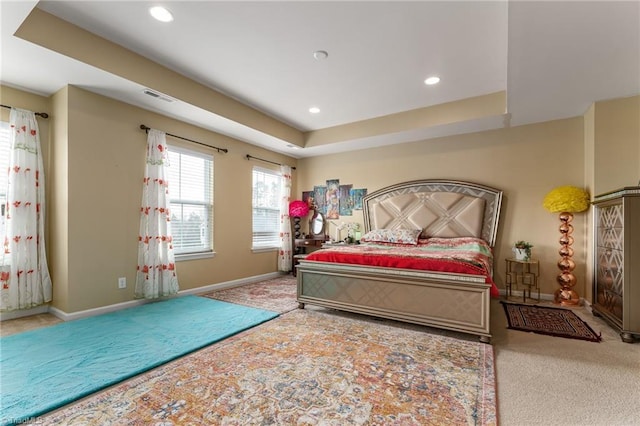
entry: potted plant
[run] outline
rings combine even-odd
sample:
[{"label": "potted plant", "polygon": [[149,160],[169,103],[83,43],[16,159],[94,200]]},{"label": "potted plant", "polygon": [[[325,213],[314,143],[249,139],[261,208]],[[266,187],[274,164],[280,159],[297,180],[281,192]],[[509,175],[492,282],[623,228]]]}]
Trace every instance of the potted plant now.
[{"label": "potted plant", "polygon": [[531,259],[531,249],[533,246],[532,244],[526,241],[521,240],[514,243],[513,250],[516,260],[520,260],[527,261]]}]

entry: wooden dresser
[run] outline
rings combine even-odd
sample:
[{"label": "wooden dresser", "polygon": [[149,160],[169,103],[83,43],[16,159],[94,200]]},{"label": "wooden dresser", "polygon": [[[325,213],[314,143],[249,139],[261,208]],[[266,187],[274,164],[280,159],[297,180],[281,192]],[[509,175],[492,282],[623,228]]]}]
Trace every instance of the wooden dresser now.
[{"label": "wooden dresser", "polygon": [[594,274],[593,303],[592,307],[594,315],[603,317],[611,326],[618,330],[623,341],[631,343],[640,337],[640,187],[626,187],[619,190],[599,195],[594,198]]}]

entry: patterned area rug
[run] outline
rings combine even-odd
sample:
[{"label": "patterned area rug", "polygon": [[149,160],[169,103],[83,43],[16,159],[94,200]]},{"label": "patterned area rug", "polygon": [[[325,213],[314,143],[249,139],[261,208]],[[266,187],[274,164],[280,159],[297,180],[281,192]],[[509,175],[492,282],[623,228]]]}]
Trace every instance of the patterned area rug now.
[{"label": "patterned area rug", "polygon": [[145,374],[40,419],[36,425],[124,425],[375,425],[496,425],[494,355],[492,346],[435,335],[385,322],[323,311],[296,310]]},{"label": "patterned area rug", "polygon": [[508,328],[523,331],[554,336],[570,338],[597,342],[601,341],[601,336],[597,334],[590,326],[569,309],[518,304],[501,302],[505,310],[508,322]]},{"label": "patterned area rug", "polygon": [[280,313],[285,313],[297,309],[298,305],[296,298],[296,278],[290,275],[283,275],[283,276],[268,280],[212,292],[201,296],[219,300],[272,311]]}]

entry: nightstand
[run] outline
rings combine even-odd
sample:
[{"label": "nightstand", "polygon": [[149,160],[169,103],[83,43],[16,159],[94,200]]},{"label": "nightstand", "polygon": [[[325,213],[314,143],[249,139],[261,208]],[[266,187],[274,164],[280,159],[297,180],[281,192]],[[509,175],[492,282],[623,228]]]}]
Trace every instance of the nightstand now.
[{"label": "nightstand", "polygon": [[532,288],[537,289],[537,301],[540,302],[540,290],[538,281],[539,273],[539,260],[520,260],[509,258],[505,259],[506,265],[506,273],[505,282],[507,290],[507,298],[512,297],[512,288],[514,284],[519,287],[523,287],[523,302],[526,302],[526,298],[533,299],[531,295]]},{"label": "nightstand", "polygon": [[292,259],[292,271],[294,276],[296,276],[296,266],[299,262],[300,259],[304,259],[309,252],[316,249],[320,249],[327,240],[323,238],[306,238],[304,239],[294,239],[294,247]]},{"label": "nightstand", "polygon": [[293,276],[296,277],[297,275],[297,273],[296,268],[299,263],[300,260],[304,259],[309,255],[305,254],[295,254],[293,257],[293,261],[292,270]]},{"label": "nightstand", "polygon": [[294,244],[294,248],[302,248],[306,250],[306,248],[321,248],[325,242],[325,240],[323,239],[314,239],[309,238],[305,239],[295,239]]}]

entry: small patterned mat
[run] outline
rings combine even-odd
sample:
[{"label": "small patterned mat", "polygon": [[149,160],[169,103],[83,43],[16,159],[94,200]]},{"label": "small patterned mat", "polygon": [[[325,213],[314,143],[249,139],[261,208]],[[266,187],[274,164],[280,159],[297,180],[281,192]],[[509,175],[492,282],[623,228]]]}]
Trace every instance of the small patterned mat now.
[{"label": "small patterned mat", "polygon": [[508,321],[508,328],[511,329],[549,335],[597,342],[601,341],[601,336],[597,334],[590,326],[569,309],[510,303],[502,302]]}]

